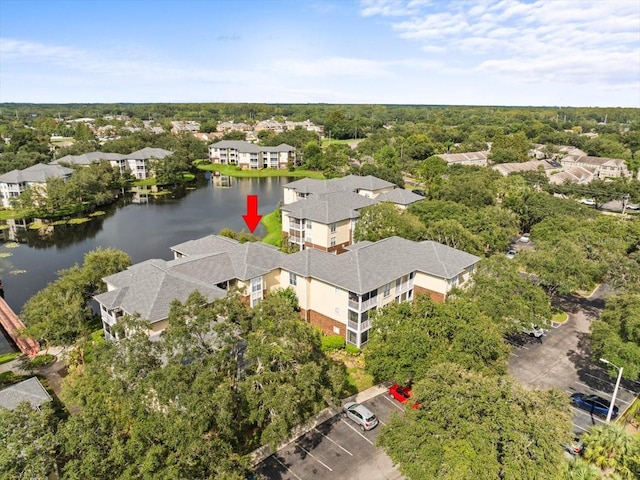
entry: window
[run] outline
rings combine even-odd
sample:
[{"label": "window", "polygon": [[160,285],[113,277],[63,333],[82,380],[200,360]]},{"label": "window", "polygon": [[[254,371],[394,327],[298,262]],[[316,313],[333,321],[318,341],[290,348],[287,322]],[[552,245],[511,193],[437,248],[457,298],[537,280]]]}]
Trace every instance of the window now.
[{"label": "window", "polygon": [[414,278],[415,274],[415,272],[411,272],[409,275],[409,278],[410,280]]},{"label": "window", "polygon": [[366,344],[368,341],[368,332],[369,332],[368,330],[361,333],[361,345]]},{"label": "window", "polygon": [[335,246],[336,244],[336,239],[335,237],[331,237],[330,242],[330,246]]},{"label": "window", "polygon": [[341,334],[340,333],[340,328],[336,326],[333,326],[333,333],[337,335]]},{"label": "window", "polygon": [[290,272],[289,275],[289,284],[292,286],[297,286],[297,277],[295,273]]},{"label": "window", "polygon": [[349,344],[357,344],[357,333],[351,330],[348,330],[348,336],[347,340]]},{"label": "window", "polygon": [[335,233],[336,231],[336,224],[335,222],[330,224],[330,229],[331,233]]},{"label": "window", "polygon": [[383,294],[385,298],[389,296],[390,294],[391,287],[391,283],[389,283],[385,285],[384,290],[384,294]]},{"label": "window", "polygon": [[256,293],[261,291],[262,289],[262,279],[263,278],[259,277],[251,280],[251,289],[252,293]]}]

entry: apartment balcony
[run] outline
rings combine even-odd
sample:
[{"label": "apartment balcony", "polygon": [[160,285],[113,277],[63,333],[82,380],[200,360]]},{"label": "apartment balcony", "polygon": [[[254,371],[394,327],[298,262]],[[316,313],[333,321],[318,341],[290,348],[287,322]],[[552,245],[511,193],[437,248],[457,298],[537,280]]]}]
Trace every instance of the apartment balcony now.
[{"label": "apartment balcony", "polygon": [[348,328],[357,332],[363,332],[370,329],[371,327],[371,320],[366,320],[360,323],[349,320],[348,321]]},{"label": "apartment balcony", "polygon": [[377,306],[378,302],[378,298],[377,296],[365,301],[360,301],[349,299],[348,303],[349,307],[356,311],[361,312],[365,311]]}]

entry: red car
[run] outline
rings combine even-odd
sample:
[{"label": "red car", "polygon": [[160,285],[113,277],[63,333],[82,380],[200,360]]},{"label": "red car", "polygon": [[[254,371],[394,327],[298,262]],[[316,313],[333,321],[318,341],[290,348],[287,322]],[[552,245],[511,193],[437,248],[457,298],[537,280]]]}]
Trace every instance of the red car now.
[{"label": "red car", "polygon": [[[397,384],[393,384],[389,389],[389,393],[391,397],[395,399],[401,403],[406,403],[410,399],[412,394],[412,390],[410,386],[404,387]],[[413,410],[419,408],[420,404],[415,402],[412,406]]]}]

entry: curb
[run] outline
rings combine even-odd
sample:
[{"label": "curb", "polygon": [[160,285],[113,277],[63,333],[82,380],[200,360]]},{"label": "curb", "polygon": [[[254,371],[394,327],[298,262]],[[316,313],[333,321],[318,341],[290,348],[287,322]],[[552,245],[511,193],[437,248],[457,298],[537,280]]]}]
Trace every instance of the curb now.
[{"label": "curb", "polygon": [[[278,445],[275,452],[267,445],[258,448],[248,454],[253,468],[270,456],[321,424],[337,415],[342,411],[342,407],[332,406],[324,409],[320,412],[312,417],[305,423],[294,428],[289,439]],[[383,385],[377,385],[351,396],[343,399],[341,403],[345,403],[349,401],[354,401],[361,403],[387,391],[387,387]]]}]

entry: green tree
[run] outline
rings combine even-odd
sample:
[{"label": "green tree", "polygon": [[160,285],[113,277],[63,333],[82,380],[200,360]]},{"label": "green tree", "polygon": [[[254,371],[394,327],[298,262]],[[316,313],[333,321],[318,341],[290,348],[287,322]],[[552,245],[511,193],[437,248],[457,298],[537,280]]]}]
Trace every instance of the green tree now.
[{"label": "green tree", "polygon": [[[607,302],[600,318],[592,323],[591,328],[592,347],[594,354],[594,358],[606,358],[615,364],[623,368],[623,375],[630,380],[637,380],[640,375],[640,294],[630,293],[611,297]],[[612,371],[612,376],[617,375],[617,368],[614,374]]]},{"label": "green tree", "polygon": [[442,181],[442,177],[445,173],[447,169],[447,162],[436,156],[432,156],[427,158],[419,164],[417,171],[419,177],[424,184],[426,189],[428,190],[434,186],[440,185]]},{"label": "green tree", "polygon": [[361,241],[366,240],[375,241],[392,236],[399,236],[407,239],[416,241],[424,239],[426,231],[423,225],[417,217],[407,211],[400,211],[391,203],[385,202],[360,209],[360,217],[354,232],[354,241]]},{"label": "green tree", "polygon": [[551,294],[559,293],[566,294],[580,290],[587,290],[593,288],[601,275],[601,269],[597,262],[584,257],[582,249],[569,238],[563,238],[553,243],[549,242],[537,242],[535,251],[521,252],[520,257],[528,272],[535,275],[539,278],[540,284],[547,288]]},{"label": "green tree", "polygon": [[563,455],[560,442],[565,440],[570,430],[570,412],[566,395],[560,391],[527,390],[508,376],[490,376],[467,370],[457,365],[445,363],[433,367],[413,387],[413,398],[422,405],[417,409],[407,409],[402,416],[394,415],[390,423],[383,428],[377,442],[399,466],[401,473],[410,479],[438,479],[467,478],[492,480],[497,478],[554,480],[561,477],[563,466]]},{"label": "green tree", "polygon": [[77,122],[74,131],[74,139],[78,141],[88,141],[95,140],[95,137],[90,127],[86,124],[81,122]]},{"label": "green tree", "polygon": [[26,334],[44,342],[48,349],[49,345],[67,346],[76,345],[83,361],[84,349],[88,336],[97,325],[89,304],[92,295],[105,289],[102,278],[122,270],[130,265],[130,257],[125,253],[117,250],[100,248],[85,255],[83,268],[76,265],[68,269],[58,272],[59,278],[38,292],[25,303],[20,315],[26,326]]},{"label": "green tree", "polygon": [[583,435],[582,439],[585,446],[583,456],[586,461],[600,469],[605,477],[618,478],[632,480],[640,477],[640,439],[637,435],[626,431],[622,425],[610,423],[594,426]]},{"label": "green tree", "polygon": [[273,447],[287,438],[291,429],[328,404],[332,404],[338,399],[344,385],[343,371],[331,363],[321,350],[320,334],[308,324],[301,322],[298,314],[286,298],[276,295],[265,298],[255,310],[251,331],[247,337],[247,346],[244,358],[248,362],[244,378],[241,383],[249,409],[248,420],[261,428],[261,442]]},{"label": "green tree", "polygon": [[425,296],[417,297],[415,304],[405,303],[388,305],[375,315],[367,347],[364,351],[367,371],[372,374],[377,381],[393,380],[401,383],[420,380],[432,366],[444,362],[452,362],[489,374],[498,374],[506,372],[506,361],[508,350],[497,327],[471,303],[452,300],[444,304],[436,304]]},{"label": "green tree", "polygon": [[27,402],[22,402],[13,410],[8,410],[0,407],[0,442],[3,446],[0,450],[0,479],[46,479],[57,471],[58,442],[55,435],[58,424],[58,420],[50,404],[45,404],[37,410],[33,409]]},{"label": "green tree", "polygon": [[565,463],[565,469],[563,473],[562,480],[601,480],[602,476],[599,469],[589,464],[581,458],[576,458]]},{"label": "green tree", "polygon": [[532,324],[536,324],[542,327],[548,327],[552,314],[550,300],[544,290],[526,277],[521,275],[518,265],[502,256],[495,256],[481,261],[468,286],[463,290],[456,292],[456,297],[474,304],[479,308],[482,313],[489,317],[504,335],[514,333]]}]

